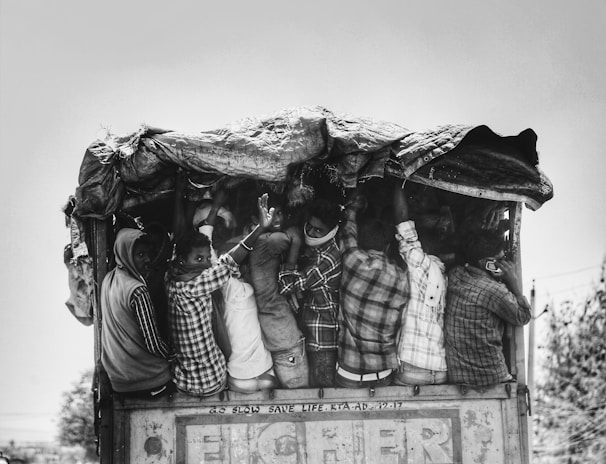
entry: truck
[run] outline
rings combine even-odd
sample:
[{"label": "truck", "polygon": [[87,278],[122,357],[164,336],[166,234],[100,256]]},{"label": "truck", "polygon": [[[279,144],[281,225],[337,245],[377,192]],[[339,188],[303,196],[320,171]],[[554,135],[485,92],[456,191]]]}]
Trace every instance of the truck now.
[{"label": "truck", "polygon": [[94,416],[101,464],[204,463],[437,463],[528,464],[530,460],[530,397],[527,379],[523,328],[507,326],[503,340],[506,359],[513,381],[485,388],[460,385],[392,386],[354,389],[334,388],[276,389],[247,394],[225,390],[211,397],[199,398],[180,393],[150,401],[123,397],[113,391],[101,364],[99,286],[113,265],[112,246],[116,231],[125,224],[145,230],[157,228],[169,250],[177,173],[188,173],[187,197],[194,202],[208,197],[218,186],[230,192],[230,206],[237,216],[255,191],[268,189],[284,196],[295,209],[317,195],[331,195],[339,202],[348,190],[363,184],[377,208],[389,205],[386,185],[401,181],[411,199],[410,207],[417,225],[439,233],[445,244],[445,260],[456,263],[458,240],[483,221],[488,210],[498,213],[498,228],[508,239],[508,255],[521,273],[520,235],[523,206],[534,211],[553,196],[553,187],[538,165],[537,134],[529,128],[513,136],[501,136],[486,126],[448,125],[417,132],[393,123],[333,112],[321,106],[285,109],[269,116],[248,118],[215,130],[190,134],[144,126],[133,133],[94,141],[86,150],[80,170],[78,186],[64,210],[72,235],[69,260],[79,268],[74,274],[80,281],[71,311],[85,323],[94,324],[95,344]]}]

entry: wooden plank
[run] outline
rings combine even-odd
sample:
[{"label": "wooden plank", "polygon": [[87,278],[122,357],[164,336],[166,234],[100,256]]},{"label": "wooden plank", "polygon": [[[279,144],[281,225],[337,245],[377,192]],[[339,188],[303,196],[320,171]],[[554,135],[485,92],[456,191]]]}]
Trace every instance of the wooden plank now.
[{"label": "wooden plank", "polygon": [[504,399],[517,395],[517,383],[496,385],[483,391],[474,389],[462,391],[460,387],[453,385],[435,385],[421,386],[416,395],[414,387],[392,386],[376,388],[372,392],[368,389],[325,388],[320,395],[320,389],[278,389],[271,391],[262,391],[250,394],[242,394],[231,392],[204,398],[193,397],[182,393],[176,393],[169,397],[160,398],[150,401],[132,398],[125,398],[115,403],[115,409],[120,410],[171,409],[198,407],[202,408],[270,404],[309,403],[319,404],[353,400],[362,401],[400,401],[410,403],[426,401],[466,400]]}]

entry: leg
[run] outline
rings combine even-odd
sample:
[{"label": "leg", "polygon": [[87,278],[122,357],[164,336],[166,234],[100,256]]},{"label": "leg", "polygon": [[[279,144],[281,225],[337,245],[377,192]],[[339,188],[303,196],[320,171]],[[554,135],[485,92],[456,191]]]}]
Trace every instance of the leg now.
[{"label": "leg", "polygon": [[337,350],[322,350],[320,351],[308,351],[307,353],[309,362],[310,380],[310,387],[334,387],[337,357]]},{"label": "leg", "polygon": [[290,349],[272,352],[272,357],[274,364],[274,370],[283,388],[309,388],[309,371],[308,362],[304,345],[305,339],[301,338],[297,344]]}]

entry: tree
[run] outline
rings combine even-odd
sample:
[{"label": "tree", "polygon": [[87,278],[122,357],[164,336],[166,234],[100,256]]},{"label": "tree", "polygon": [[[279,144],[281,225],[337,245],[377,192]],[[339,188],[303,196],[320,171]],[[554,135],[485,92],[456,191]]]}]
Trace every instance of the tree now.
[{"label": "tree", "polygon": [[74,382],[71,389],[63,394],[63,402],[60,414],[59,425],[59,440],[62,445],[73,446],[80,446],[86,450],[86,461],[98,462],[98,458],[96,454],[96,448],[94,428],[94,417],[93,394],[91,388],[93,377],[93,371],[90,370],[83,373],[78,381]]},{"label": "tree", "polygon": [[543,464],[585,464],[606,462],[606,385],[606,261],[602,268],[601,281],[591,292],[589,297],[583,302],[566,301],[557,310],[551,308],[543,380],[537,383],[537,396],[535,416],[535,462]]}]

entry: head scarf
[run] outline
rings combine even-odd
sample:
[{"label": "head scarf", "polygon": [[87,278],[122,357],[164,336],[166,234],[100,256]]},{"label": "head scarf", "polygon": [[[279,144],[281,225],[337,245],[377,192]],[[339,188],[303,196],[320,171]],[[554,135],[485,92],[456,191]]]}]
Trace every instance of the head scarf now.
[{"label": "head scarf", "polygon": [[176,281],[182,282],[191,280],[199,275],[208,268],[202,263],[193,265],[189,265],[181,262],[178,257],[169,263],[168,272],[168,276],[171,280]]},{"label": "head scarf", "polygon": [[145,284],[145,278],[140,274],[135,265],[133,257],[134,247],[136,241],[145,235],[145,233],[137,229],[129,228],[123,228],[118,231],[114,244],[114,252],[117,268],[125,270],[135,278]]},{"label": "head scarf", "polygon": [[312,237],[307,234],[306,227],[304,227],[304,233],[305,241],[306,245],[313,247],[317,247],[322,245],[326,243],[330,240],[335,237],[339,227],[338,223],[337,225],[324,236],[318,238]]}]

